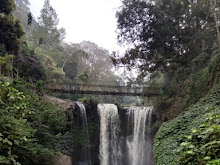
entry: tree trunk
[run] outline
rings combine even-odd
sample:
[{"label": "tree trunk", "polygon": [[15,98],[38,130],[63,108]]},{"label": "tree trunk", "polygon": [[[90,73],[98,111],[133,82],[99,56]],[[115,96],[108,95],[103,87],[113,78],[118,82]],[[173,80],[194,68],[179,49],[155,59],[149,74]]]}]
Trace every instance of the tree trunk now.
[{"label": "tree trunk", "polygon": [[11,67],[11,75],[13,79],[13,60],[14,58],[12,56]]},{"label": "tree trunk", "polygon": [[62,69],[63,72],[64,70],[64,68],[67,61],[67,59],[66,59],[63,64]]},{"label": "tree trunk", "polygon": [[1,76],[1,72],[2,66],[0,62],[0,64],[0,74]]},{"label": "tree trunk", "polygon": [[217,39],[218,39],[219,48],[220,50],[220,34],[219,29],[218,20],[216,12],[216,4],[217,4],[216,0],[214,1],[213,12],[214,16],[216,25]]}]

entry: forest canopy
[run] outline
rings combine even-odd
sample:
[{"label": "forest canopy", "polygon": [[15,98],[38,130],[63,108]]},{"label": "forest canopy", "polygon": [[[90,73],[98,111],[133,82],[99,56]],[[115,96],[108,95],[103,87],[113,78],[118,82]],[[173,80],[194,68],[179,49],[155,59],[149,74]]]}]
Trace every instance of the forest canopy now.
[{"label": "forest canopy", "polygon": [[124,0],[122,5],[116,15],[118,24],[117,23],[118,39],[119,43],[132,45],[132,48],[126,51],[126,53],[122,56],[113,52],[112,59],[115,65],[125,65],[131,68],[138,68],[141,74],[145,74],[149,72],[159,71],[164,72],[168,72],[182,66],[189,66],[192,61],[201,54],[205,54],[208,57],[213,48],[218,47],[219,37],[218,23],[219,13],[219,7],[220,2],[217,0],[211,0],[209,1],[205,0],[195,1],[191,0],[187,1],[171,0],[152,0],[148,1],[138,0],[131,0],[133,1]]}]

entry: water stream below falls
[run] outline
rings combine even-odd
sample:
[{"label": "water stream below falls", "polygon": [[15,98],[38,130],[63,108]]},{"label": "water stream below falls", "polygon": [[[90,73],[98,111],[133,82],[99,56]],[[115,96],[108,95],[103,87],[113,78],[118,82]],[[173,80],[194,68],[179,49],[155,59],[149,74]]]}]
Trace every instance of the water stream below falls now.
[{"label": "water stream below falls", "polygon": [[98,104],[98,112],[100,116],[100,138],[99,157],[101,165],[155,165],[153,158],[152,147],[153,142],[148,132],[150,128],[153,109],[152,107],[134,107],[128,108],[126,113],[127,119],[126,124],[127,130],[121,130],[120,126],[120,120],[117,107],[113,104]]}]

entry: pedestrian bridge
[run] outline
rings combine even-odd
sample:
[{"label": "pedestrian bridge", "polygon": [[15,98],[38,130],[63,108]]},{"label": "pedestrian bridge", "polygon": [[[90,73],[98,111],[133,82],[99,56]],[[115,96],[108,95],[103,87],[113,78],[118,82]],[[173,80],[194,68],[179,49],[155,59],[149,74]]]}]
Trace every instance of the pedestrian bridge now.
[{"label": "pedestrian bridge", "polygon": [[81,94],[85,94],[104,95],[111,95],[130,96],[139,96],[152,97],[156,96],[160,94],[160,88],[158,87],[150,87],[130,86],[123,86],[103,85],[88,84],[70,83],[64,83],[50,82],[45,84],[45,89],[49,90],[53,92],[68,93]]}]

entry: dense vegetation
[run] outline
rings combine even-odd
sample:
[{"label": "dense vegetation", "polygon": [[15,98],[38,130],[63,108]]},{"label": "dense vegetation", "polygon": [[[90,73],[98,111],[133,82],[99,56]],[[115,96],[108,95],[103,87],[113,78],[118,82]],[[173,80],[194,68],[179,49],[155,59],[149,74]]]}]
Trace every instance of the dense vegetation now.
[{"label": "dense vegetation", "polygon": [[123,64],[129,67],[135,67],[139,68],[140,74],[147,74],[147,72],[161,71],[162,73],[171,72],[177,69],[182,69],[179,71],[183,71],[182,67],[186,68],[197,57],[202,54],[207,55],[206,60],[209,58],[214,46],[218,45],[218,40],[217,36],[218,32],[218,23],[216,28],[215,25],[216,21],[214,16],[219,17],[216,12],[219,7],[219,3],[214,3],[215,0],[205,1],[207,0],[194,1],[162,0],[139,1],[141,0],[128,1],[124,0],[121,9],[117,12],[118,26],[118,38],[120,43],[128,43],[134,46],[122,57],[116,55],[112,57],[114,64]]},{"label": "dense vegetation", "polygon": [[[53,156],[61,151],[67,153],[71,154],[73,147],[70,152],[65,152],[64,145],[61,147],[60,143],[62,144],[66,137],[70,139],[76,149],[83,142],[83,138],[77,134],[72,135],[77,127],[74,128],[70,137],[66,133],[65,136],[63,130],[72,124],[67,124],[67,119],[63,111],[45,100],[42,96],[42,85],[43,81],[56,81],[66,79],[83,83],[89,82],[92,83],[109,83],[117,83],[116,78],[111,70],[111,64],[108,51],[91,42],[84,42],[80,44],[68,44],[64,42],[65,32],[63,28],[59,29],[57,28],[59,21],[58,16],[50,4],[50,0],[46,0],[42,10],[38,22],[34,19],[29,10],[29,1],[27,0],[11,0],[2,0],[0,7],[0,74],[1,78],[0,83],[0,164],[27,164],[50,164]],[[84,96],[72,96],[64,95],[63,97],[77,100]],[[4,76],[11,77],[10,79],[5,78]],[[84,100],[88,100],[86,96]],[[65,140],[65,144],[69,142]]]},{"label": "dense vegetation", "polygon": [[220,89],[218,84],[206,97],[201,99],[198,103],[187,108],[185,112],[174,119],[163,124],[156,135],[154,149],[154,153],[157,160],[157,164],[160,165],[167,164],[171,165],[184,164],[216,164],[216,165],[220,163],[219,155],[219,146],[220,148],[219,140],[220,136],[219,123],[220,108],[219,110]]},{"label": "dense vegetation", "polygon": [[[55,10],[51,5],[49,0],[45,0],[40,16],[37,21],[30,12],[29,6],[30,4],[28,0],[18,0],[12,1],[5,0],[1,2],[1,7],[0,11],[1,13],[0,26],[0,72],[4,75],[23,79],[30,82],[35,82],[39,80],[47,81],[60,82],[64,81],[71,82],[98,84],[119,85],[123,83],[122,79],[114,74],[113,67],[108,50],[104,49],[89,41],[84,41],[77,44],[64,42],[66,33],[64,28],[58,28],[59,20],[58,15]],[[60,94],[60,97],[75,100],[82,99],[84,96],[74,95],[70,96],[65,94]],[[102,102],[107,101],[112,102],[116,101],[114,97],[109,96],[99,97],[96,98]],[[119,100],[123,100],[122,96]],[[11,28],[5,29],[10,26]]]},{"label": "dense vegetation", "polygon": [[43,100],[43,99],[35,94],[31,94],[35,88],[30,84],[16,81],[12,85],[7,82],[0,82],[0,116],[1,114],[0,123],[0,164],[7,164],[48,164],[51,160],[52,156],[56,153],[55,147],[57,138],[56,137],[62,130],[66,124],[66,120],[65,115],[60,109],[56,108],[53,104]]},{"label": "dense vegetation", "polygon": [[[45,0],[40,17],[36,20],[29,11],[29,0],[0,0],[0,117],[0,164],[49,164],[52,156],[62,150],[64,154],[69,154],[73,151],[67,151],[68,145],[75,149],[78,147],[87,145],[80,132],[81,128],[78,121],[68,121],[62,111],[42,98],[42,84],[47,81],[58,82],[76,82],[84,84],[88,83],[95,84],[123,85],[123,80],[114,74],[112,62],[118,66],[127,66],[129,71],[134,68],[138,70],[139,77],[135,80],[137,84],[150,86],[159,84],[161,88],[161,95],[151,100],[145,99],[148,104],[155,105],[158,119],[157,126],[163,122],[169,120],[163,124],[156,135],[154,151],[158,164],[219,164],[219,137],[219,110],[220,55],[220,34],[219,30],[220,8],[220,0],[183,1],[177,0],[123,0],[122,5],[116,14],[118,21],[118,41],[122,44],[126,43],[132,45],[123,56],[113,52],[111,59],[108,51],[89,41],[84,41],[78,44],[68,43],[64,41],[66,33],[64,28],[58,28],[59,19],[55,10],[50,4],[50,0]],[[58,97],[79,100],[89,104],[94,104],[98,102],[135,103],[135,98],[104,96],[88,96],[61,94],[57,94]],[[92,117],[89,122],[89,134],[97,137],[98,124],[93,124],[97,117],[90,111]],[[64,128],[71,129],[68,133],[64,132]],[[10,80],[3,80],[8,76]]]},{"label": "dense vegetation", "polygon": [[[108,51],[89,41],[85,41],[79,44],[67,43],[64,41],[66,33],[64,28],[58,28],[59,20],[58,16],[54,8],[50,4],[50,0],[45,0],[40,17],[36,20],[30,12],[29,6],[30,4],[28,0],[0,0],[0,7],[0,164],[27,164],[50,164],[53,156],[62,153],[71,155],[77,148],[87,145],[80,132],[81,128],[78,120],[70,121],[63,111],[47,101],[43,96],[44,92],[42,87],[43,83],[48,81],[59,82],[65,81],[71,82],[99,84],[120,85],[122,79],[114,75],[113,68]],[[71,99],[76,101],[80,100],[91,105],[98,101],[103,101],[116,102],[116,98],[109,96],[100,97],[62,94],[57,94],[58,97]],[[93,139],[96,139],[99,126],[92,121],[97,119],[93,117],[89,121],[89,132]],[[123,96],[118,98],[123,102]],[[91,109],[90,113],[93,113]]]},{"label": "dense vegetation", "polygon": [[[161,95],[152,101],[156,109],[158,122],[155,123],[155,127],[168,120],[160,128],[156,135],[154,151],[157,162],[160,165],[167,164],[172,165],[181,164],[219,164],[219,119],[217,119],[220,112],[219,106],[220,58],[219,51],[220,45],[219,22],[218,24],[219,17],[220,1],[216,0],[185,1],[171,0],[154,0],[146,1],[138,0],[130,1],[124,0],[121,7],[116,14],[118,21],[118,39],[121,44],[130,44],[131,48],[123,55],[112,53],[112,60],[114,64],[119,66],[124,65],[130,69],[134,68],[138,70],[140,79],[150,74],[148,85],[159,82],[161,89]],[[215,108],[215,113],[207,122],[206,117],[212,108]],[[208,96],[204,97],[211,89],[213,90]],[[189,136],[187,140],[184,136]],[[217,85],[218,87],[212,88]]]}]

